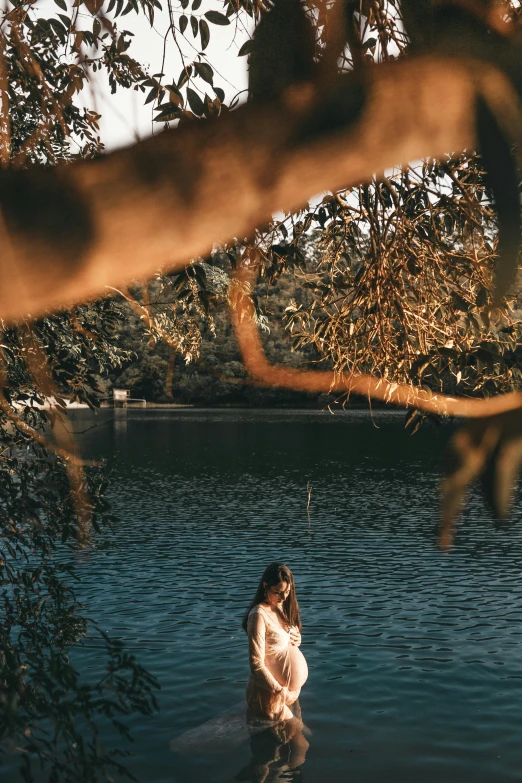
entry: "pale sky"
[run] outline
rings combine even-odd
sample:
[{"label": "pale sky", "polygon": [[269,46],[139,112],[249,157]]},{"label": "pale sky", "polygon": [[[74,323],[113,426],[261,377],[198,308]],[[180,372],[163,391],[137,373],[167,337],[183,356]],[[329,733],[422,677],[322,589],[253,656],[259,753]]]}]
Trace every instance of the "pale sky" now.
[{"label": "pale sky", "polygon": [[[143,106],[148,91],[144,93],[120,89],[112,96],[106,77],[101,73],[96,83],[96,109],[103,116],[100,125],[102,138],[108,150],[131,144],[163,129],[163,123],[152,123],[153,103]],[[215,71],[214,85],[224,90],[228,102],[235,94],[247,88],[247,57],[237,57],[238,50],[250,36],[249,30],[253,29],[252,20],[244,16],[245,21],[238,24],[235,20],[228,26],[209,25],[211,33],[210,42],[204,54]],[[151,75],[161,72],[165,32],[169,26],[168,13],[158,11],[153,30],[143,14],[137,15],[132,12],[116,21],[119,29],[127,29],[135,34],[128,53],[146,67]],[[167,84],[178,78],[181,68],[181,58],[170,35],[167,40],[165,64],[163,70]],[[199,37],[194,40],[189,25],[186,31],[182,50],[189,64],[200,51]],[[199,17],[212,8],[223,11],[221,3],[206,3],[193,15]],[[85,100],[93,108],[92,96]],[[243,93],[240,99],[245,100],[247,93]],[[212,98],[211,88],[207,88]]]}]

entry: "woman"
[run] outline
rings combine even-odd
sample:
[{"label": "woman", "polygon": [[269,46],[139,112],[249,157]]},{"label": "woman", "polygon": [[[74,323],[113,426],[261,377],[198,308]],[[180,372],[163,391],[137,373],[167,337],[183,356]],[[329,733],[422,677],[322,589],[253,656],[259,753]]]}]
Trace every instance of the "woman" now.
[{"label": "woman", "polygon": [[293,576],[286,564],[272,563],[265,569],[255,596],[243,620],[243,627],[248,634],[249,648],[250,676],[247,687],[247,704],[251,716],[271,720],[290,720],[294,716],[288,706],[296,701],[308,675],[306,660],[299,649],[301,642],[301,623]]}]

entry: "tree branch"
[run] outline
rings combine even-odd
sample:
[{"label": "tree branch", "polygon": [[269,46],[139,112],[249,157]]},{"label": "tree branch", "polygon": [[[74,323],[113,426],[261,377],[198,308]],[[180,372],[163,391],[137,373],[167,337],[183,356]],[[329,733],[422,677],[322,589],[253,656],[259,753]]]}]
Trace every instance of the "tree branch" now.
[{"label": "tree branch", "polygon": [[[80,162],[56,168],[32,168],[26,171],[0,172],[0,206],[4,217],[0,227],[0,316],[7,321],[73,304],[106,293],[104,288],[151,276],[158,268],[177,269],[211,250],[213,243],[251,234],[255,227],[267,222],[276,210],[293,211],[319,192],[353,186],[393,166],[424,157],[434,157],[475,147],[475,99],[479,89],[494,109],[512,107],[508,122],[518,121],[518,99],[508,80],[492,66],[444,58],[416,57],[369,70],[364,107],[358,116],[350,118],[334,131],[323,130],[311,138],[301,133],[307,108],[317,97],[310,92],[302,100],[293,93],[285,103],[268,106],[247,105],[215,120],[197,123],[164,133],[133,146],[88,163]],[[353,82],[351,75],[343,75],[335,92],[335,101],[350,104]]]}]

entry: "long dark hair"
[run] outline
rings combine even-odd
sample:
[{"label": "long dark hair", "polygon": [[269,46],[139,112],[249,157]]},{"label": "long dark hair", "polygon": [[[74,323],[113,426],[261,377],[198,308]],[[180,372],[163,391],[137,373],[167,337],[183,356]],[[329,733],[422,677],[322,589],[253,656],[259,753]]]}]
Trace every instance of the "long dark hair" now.
[{"label": "long dark hair", "polygon": [[254,597],[249,607],[244,616],[242,623],[243,630],[247,631],[248,616],[253,607],[263,602],[266,598],[265,583],[268,588],[283,582],[287,582],[290,588],[289,593],[283,604],[283,612],[286,620],[289,626],[297,626],[301,632],[301,625],[300,612],[296,596],[294,577],[290,569],[285,564],[277,562],[273,562],[265,569]]}]

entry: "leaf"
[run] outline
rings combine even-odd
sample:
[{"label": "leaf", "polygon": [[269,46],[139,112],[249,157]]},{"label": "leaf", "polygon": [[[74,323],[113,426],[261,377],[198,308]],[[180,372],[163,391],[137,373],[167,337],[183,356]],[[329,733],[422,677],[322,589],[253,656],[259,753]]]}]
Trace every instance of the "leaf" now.
[{"label": "leaf", "polygon": [[213,87],[214,92],[222,103],[225,99],[225,95],[224,91],[220,88],[218,87]]},{"label": "leaf", "polygon": [[230,20],[223,14],[219,12],[215,11],[209,11],[204,14],[207,20],[213,24],[225,26],[230,24]]},{"label": "leaf", "polygon": [[180,0],[180,2],[182,9],[186,10],[189,4],[189,0]]},{"label": "leaf", "polygon": [[246,41],[241,47],[238,53],[239,58],[240,57],[245,56],[251,53],[253,46],[253,39],[249,39],[251,40]]},{"label": "leaf", "polygon": [[55,4],[60,8],[65,11],[69,10],[68,9],[67,5],[65,1],[66,0],[54,0]]},{"label": "leaf", "polygon": [[158,89],[157,87],[153,87],[150,91],[144,103],[144,105],[146,105],[155,99],[158,93]]},{"label": "leaf", "polygon": [[485,287],[481,287],[476,297],[476,305],[479,307],[484,307],[488,302],[488,292]]},{"label": "leaf", "polygon": [[169,92],[170,98],[172,102],[182,107],[184,104],[184,100],[183,96],[174,83],[166,87]]},{"label": "leaf", "polygon": [[370,38],[364,42],[361,47],[363,51],[366,51],[376,46],[377,42],[377,38]]},{"label": "leaf", "polygon": [[411,275],[416,276],[422,271],[422,266],[419,262],[416,256],[412,253],[409,257],[407,263],[407,268]]},{"label": "leaf", "polygon": [[184,85],[189,79],[192,74],[192,66],[190,65],[185,67],[182,71],[177,84],[178,89],[184,86]]},{"label": "leaf", "polygon": [[[65,29],[63,25],[56,19],[52,18],[51,17],[48,21],[49,25],[60,35],[64,33]],[[99,22],[96,18],[94,22]]]},{"label": "leaf", "polygon": [[207,48],[210,38],[210,30],[208,24],[203,18],[199,23],[199,29],[201,40],[202,49],[203,51]]},{"label": "leaf", "polygon": [[407,414],[405,418],[404,427],[406,429],[411,426],[415,419],[419,417],[420,413],[417,409],[411,409]]},{"label": "leaf", "polygon": [[204,106],[203,102],[199,96],[195,91],[190,88],[187,88],[187,97],[189,105],[192,111],[196,114],[200,116],[204,114]]},{"label": "leaf", "polygon": [[183,14],[180,18],[179,21],[179,29],[181,34],[183,35],[186,29],[188,24],[188,20],[187,16]]},{"label": "leaf", "polygon": [[199,9],[201,5],[202,1],[203,0],[193,0],[192,5],[191,7],[193,11],[195,11]]},{"label": "leaf", "polygon": [[209,84],[212,85],[214,73],[212,67],[206,63],[194,63],[194,67],[197,74],[205,81]]},{"label": "leaf", "polygon": [[172,102],[167,103],[155,108],[155,110],[161,113],[154,118],[154,122],[165,122],[173,120],[178,118],[181,116],[181,112],[179,108],[176,104]]},{"label": "leaf", "polygon": [[471,304],[460,295],[456,292],[453,292],[452,297],[452,303],[454,308],[459,311],[464,312],[468,312],[471,306]]},{"label": "leaf", "polygon": [[191,15],[190,20],[193,35],[194,39],[197,36],[198,32],[198,21],[196,17],[192,16]]}]

